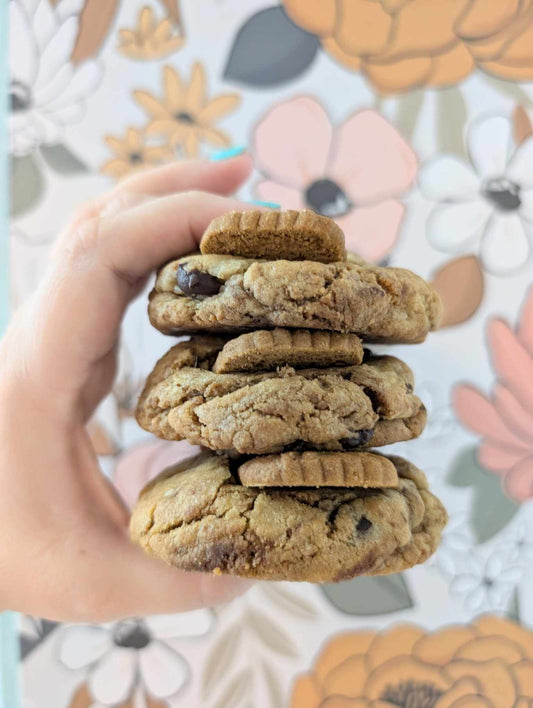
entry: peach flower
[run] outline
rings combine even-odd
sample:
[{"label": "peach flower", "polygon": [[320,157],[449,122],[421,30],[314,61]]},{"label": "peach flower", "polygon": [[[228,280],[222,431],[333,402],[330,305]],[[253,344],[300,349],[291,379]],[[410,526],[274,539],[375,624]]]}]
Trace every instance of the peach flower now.
[{"label": "peach flower", "polygon": [[298,678],[293,688],[291,708],[529,708],[533,699],[533,633],[508,620],[488,615],[467,626],[448,626],[430,635],[414,625],[398,625],[380,634],[370,631],[356,631],[338,635],[328,642],[320,654],[311,672]]},{"label": "peach flower", "polygon": [[358,253],[366,260],[378,262],[388,254],[395,243],[406,210],[399,198],[412,184],[417,172],[417,158],[410,146],[382,116],[371,110],[363,110],[356,113],[335,130],[322,106],[311,97],[299,97],[275,105],[257,125],[253,139],[256,166],[267,178],[256,186],[260,200],[278,203],[284,208],[299,209],[310,208],[319,213],[334,218],[345,234],[347,248]]},{"label": "peach flower", "polygon": [[144,486],[166,468],[198,453],[200,448],[191,445],[185,441],[173,442],[159,440],[155,442],[145,442],[130,448],[120,457],[116,465],[113,477],[113,482],[129,508],[133,508],[137,500],[139,493]]},{"label": "peach flower", "polygon": [[528,294],[519,325],[514,332],[503,320],[493,319],[488,325],[488,340],[493,362],[498,378],[489,399],[473,386],[460,384],[455,391],[454,400],[456,412],[463,424],[484,438],[477,453],[480,465],[502,477],[505,490],[510,497],[520,502],[533,498],[533,288]]},{"label": "peach flower", "polygon": [[364,72],[377,90],[384,94],[400,92],[419,87],[435,87],[451,85],[462,81],[476,66],[503,78],[518,80],[533,78],[533,24],[531,20],[531,0],[409,0],[323,0],[311,3],[306,0],[283,0],[288,16],[303,29],[320,37],[324,48],[338,61],[353,70]]}]

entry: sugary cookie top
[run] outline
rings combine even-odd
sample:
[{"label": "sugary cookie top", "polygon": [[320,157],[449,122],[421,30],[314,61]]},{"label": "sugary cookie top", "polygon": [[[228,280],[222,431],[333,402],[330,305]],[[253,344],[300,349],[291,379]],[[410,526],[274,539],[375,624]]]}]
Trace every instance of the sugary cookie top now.
[{"label": "sugary cookie top", "polygon": [[326,263],[346,260],[344,234],[332,219],[317,214],[309,210],[298,211],[290,210],[285,211],[273,210],[263,211],[252,210],[241,212],[230,212],[213,220],[204,234],[199,248],[203,254],[213,254],[230,255],[269,260],[308,260]]}]

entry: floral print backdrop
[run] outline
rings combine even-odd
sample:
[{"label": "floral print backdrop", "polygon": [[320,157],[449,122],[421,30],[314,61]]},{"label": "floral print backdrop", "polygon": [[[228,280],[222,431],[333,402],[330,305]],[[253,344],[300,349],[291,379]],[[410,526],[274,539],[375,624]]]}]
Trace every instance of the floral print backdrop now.
[{"label": "floral print backdrop", "polygon": [[[357,579],[335,585],[259,584],[243,598],[225,607],[166,616],[135,618],[104,625],[63,626],[31,616],[19,619],[24,706],[64,708],[166,708],[178,706],[332,708],[394,705],[404,708],[446,708],[452,706],[525,707],[533,702],[533,259],[533,26],[530,0],[276,0],[127,0],[10,0],[11,305],[16,309],[36,287],[55,236],[76,207],[130,172],[177,159],[208,157],[224,147],[245,146],[253,157],[257,171],[241,197],[276,202],[287,208],[309,207],[339,221],[350,248],[372,262],[410,267],[433,282],[445,302],[444,328],[419,347],[397,346],[395,352],[412,366],[431,419],[421,439],[394,449],[422,467],[451,515],[440,550],[426,565],[391,577]],[[188,444],[156,441],[138,428],[131,415],[142,380],[171,341],[149,328],[143,297],[126,314],[118,379],[89,427],[104,470],[131,506],[140,487],[167,465],[192,451]]]}]

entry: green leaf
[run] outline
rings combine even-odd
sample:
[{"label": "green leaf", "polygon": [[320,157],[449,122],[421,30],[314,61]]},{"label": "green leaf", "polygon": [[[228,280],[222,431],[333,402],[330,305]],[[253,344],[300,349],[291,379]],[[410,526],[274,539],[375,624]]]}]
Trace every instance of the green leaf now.
[{"label": "green leaf", "polygon": [[421,90],[415,90],[399,96],[395,124],[398,129],[406,139],[407,141],[411,142],[414,133],[421,108],[423,104],[425,93]]},{"label": "green leaf", "polygon": [[85,173],[89,172],[88,167],[63,144],[57,144],[55,145],[41,145],[40,150],[41,154],[48,166],[57,173],[67,175]]},{"label": "green leaf", "polygon": [[533,108],[533,99],[516,83],[497,78],[489,74],[485,74],[486,81],[496,90],[500,93],[509,98],[515,103],[520,104],[526,108]]},{"label": "green leaf", "polygon": [[33,152],[23,157],[12,157],[10,165],[11,173],[10,213],[11,217],[18,217],[33,208],[37,205],[44,191],[44,178],[35,159]]},{"label": "green leaf", "polygon": [[463,130],[467,120],[467,111],[464,99],[461,90],[455,86],[454,88],[440,89],[437,94],[437,124],[438,142],[441,152],[457,154],[462,157],[466,156],[466,149],[463,134]]},{"label": "green leaf", "polygon": [[466,448],[460,452],[452,462],[447,477],[450,484],[460,487],[473,487],[473,496],[470,523],[477,542],[481,544],[489,540],[507,526],[520,507],[505,495],[502,490],[500,477],[485,470],[478,462],[475,448]]},{"label": "green leaf", "polygon": [[327,584],[322,587],[322,591],[331,603],[340,611],[350,615],[363,616],[388,614],[413,607],[413,602],[407,584],[401,574],[387,576],[369,577],[361,577],[335,584]]},{"label": "green leaf", "polygon": [[303,30],[291,21],[281,6],[275,6],[256,13],[240,28],[235,39],[224,73],[224,78],[240,82],[248,86],[263,87],[277,86],[290,81],[301,75],[311,64],[320,47],[320,41],[316,36]]}]

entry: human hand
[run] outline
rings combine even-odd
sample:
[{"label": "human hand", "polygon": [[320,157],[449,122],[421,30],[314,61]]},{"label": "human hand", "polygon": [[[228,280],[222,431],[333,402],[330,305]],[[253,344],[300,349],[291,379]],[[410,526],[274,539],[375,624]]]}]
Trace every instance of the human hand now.
[{"label": "human hand", "polygon": [[241,202],[222,196],[232,193],[249,174],[252,166],[247,155],[217,163],[199,162],[177,163],[131,177],[102,198],[83,209],[58,240],[48,272],[34,297],[14,315],[0,348],[0,609],[12,609],[60,621],[103,621],[123,616],[174,612],[225,601],[247,588],[248,580],[181,572],[149,557],[130,543],[127,531],[128,513],[115,490],[100,469],[85,428],[98,403],[109,393],[114,378],[121,321],[129,302],[142,291],[152,270],[166,261],[194,250],[211,219],[230,210],[247,208]]}]

